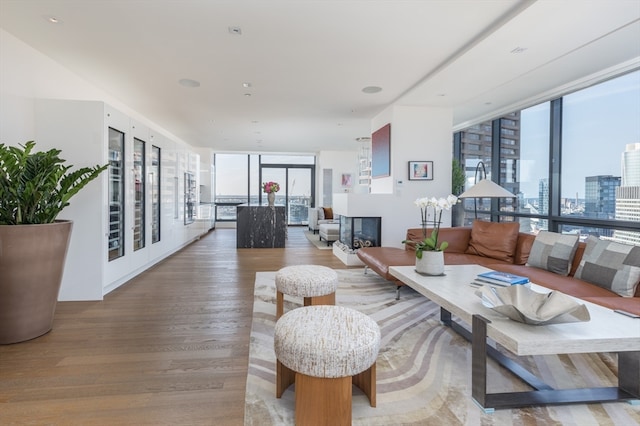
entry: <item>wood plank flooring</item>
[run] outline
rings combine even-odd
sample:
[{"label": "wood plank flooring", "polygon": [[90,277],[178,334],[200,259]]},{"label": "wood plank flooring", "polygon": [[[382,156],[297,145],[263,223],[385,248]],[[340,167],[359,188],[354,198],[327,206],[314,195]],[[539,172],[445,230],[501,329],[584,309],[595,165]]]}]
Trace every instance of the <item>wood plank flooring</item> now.
[{"label": "wood plank flooring", "polygon": [[337,268],[346,268],[329,250],[318,250],[305,238],[302,227],[290,227],[285,249],[235,249],[235,229],[217,229],[110,293],[100,302],[59,302],[53,330],[40,338],[14,345],[0,345],[0,425],[243,425],[243,419],[255,272],[275,270],[288,265],[312,263]]}]

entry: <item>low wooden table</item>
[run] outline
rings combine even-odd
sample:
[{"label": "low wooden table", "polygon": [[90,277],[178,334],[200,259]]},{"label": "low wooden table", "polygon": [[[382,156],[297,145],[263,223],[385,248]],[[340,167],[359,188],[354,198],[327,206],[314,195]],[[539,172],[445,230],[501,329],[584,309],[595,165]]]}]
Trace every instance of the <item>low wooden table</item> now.
[{"label": "low wooden table", "polygon": [[[577,299],[586,305],[591,317],[591,321],[538,326],[528,325],[514,321],[484,306],[475,292],[477,287],[469,285],[478,274],[490,270],[478,265],[446,265],[444,277],[426,277],[417,273],[414,266],[398,266],[389,268],[390,274],[439,305],[443,324],[448,325],[472,342],[472,397],[487,413],[500,408],[511,408],[536,405],[621,401],[640,402],[640,319],[633,319],[614,312],[610,309]],[[486,343],[488,338],[492,339],[517,356],[610,352],[618,352],[618,387],[610,387],[575,389],[554,389]],[[487,393],[487,356],[492,357],[531,386],[535,390],[523,392]],[[471,333],[459,324],[451,320],[452,313],[471,326]],[[551,290],[531,283],[532,290],[545,293]]]}]

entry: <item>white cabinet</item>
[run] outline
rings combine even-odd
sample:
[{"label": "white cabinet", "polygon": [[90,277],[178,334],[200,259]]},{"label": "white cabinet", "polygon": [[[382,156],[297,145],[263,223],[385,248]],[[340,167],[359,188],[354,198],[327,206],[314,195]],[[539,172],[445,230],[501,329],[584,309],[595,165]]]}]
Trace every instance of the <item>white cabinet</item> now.
[{"label": "white cabinet", "polygon": [[[179,189],[184,183],[184,172],[193,164],[199,166],[199,158],[187,145],[171,140],[102,102],[94,101],[36,100],[36,149],[43,150],[57,147],[68,164],[79,167],[110,163],[109,169],[75,196],[61,214],[60,219],[71,219],[74,223],[59,300],[99,300],[107,293],[199,236],[198,227],[193,224],[185,226],[182,215],[184,190]],[[151,156],[160,160],[152,167]],[[196,180],[199,173],[194,169]]]}]

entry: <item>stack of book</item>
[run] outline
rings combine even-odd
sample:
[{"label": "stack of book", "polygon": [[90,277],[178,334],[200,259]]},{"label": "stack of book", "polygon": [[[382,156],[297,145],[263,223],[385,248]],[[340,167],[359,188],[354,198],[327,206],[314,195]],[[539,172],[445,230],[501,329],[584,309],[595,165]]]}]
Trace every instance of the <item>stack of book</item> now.
[{"label": "stack of book", "polygon": [[525,284],[529,283],[529,279],[526,277],[503,272],[495,271],[491,271],[479,274],[475,279],[475,284],[482,285],[494,285],[507,286],[521,284]]}]

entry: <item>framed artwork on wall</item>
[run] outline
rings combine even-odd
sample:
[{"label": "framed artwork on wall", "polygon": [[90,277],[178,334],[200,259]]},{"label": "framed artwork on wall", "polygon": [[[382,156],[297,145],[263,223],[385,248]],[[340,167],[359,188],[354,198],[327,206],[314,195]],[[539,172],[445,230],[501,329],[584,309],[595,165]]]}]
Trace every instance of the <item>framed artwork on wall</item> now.
[{"label": "framed artwork on wall", "polygon": [[341,183],[342,187],[348,187],[348,188],[352,186],[352,175],[349,173],[343,173],[341,179]]},{"label": "framed artwork on wall", "polygon": [[390,151],[391,125],[390,122],[372,134],[372,151],[371,166],[372,172],[371,174],[372,178],[386,177],[390,175]]},{"label": "framed artwork on wall", "polygon": [[433,161],[408,161],[408,180],[433,180]]}]

